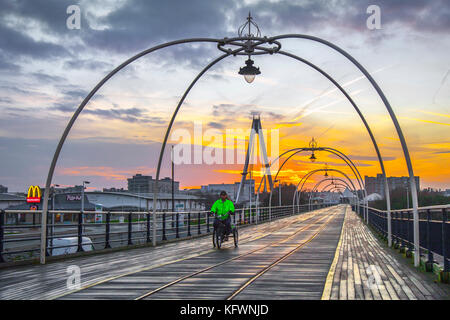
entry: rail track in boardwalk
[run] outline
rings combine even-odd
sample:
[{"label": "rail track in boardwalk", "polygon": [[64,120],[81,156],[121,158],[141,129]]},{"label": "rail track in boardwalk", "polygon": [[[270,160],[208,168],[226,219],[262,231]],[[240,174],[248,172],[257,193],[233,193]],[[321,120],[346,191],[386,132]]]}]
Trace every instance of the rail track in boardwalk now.
[{"label": "rail track in boardwalk", "polygon": [[[76,291],[57,297],[61,299],[133,299],[138,300],[156,298],[167,299],[198,298],[224,299],[230,297],[230,292],[235,295],[242,291],[242,275],[234,276],[232,271],[223,271],[226,279],[230,280],[226,286],[232,286],[224,292],[224,288],[217,290],[204,288],[206,280],[213,274],[210,284],[208,280],[205,286],[214,285],[214,274],[220,278],[221,271],[226,269],[233,265],[230,270],[237,266],[241,271],[246,259],[250,261],[253,255],[258,254],[270,249],[275,252],[268,254],[278,256],[280,248],[291,247],[291,244],[283,245],[292,240],[297,241],[296,237],[308,232],[308,236],[295,246],[295,250],[290,250],[274,260],[272,259],[262,267],[258,264],[256,272],[244,275],[244,280],[249,278],[253,282],[268,270],[288,257],[316,237],[342,207],[322,209],[300,221],[295,221],[281,229],[240,245],[250,247],[250,250],[240,254],[231,249],[219,251],[214,250],[189,258],[176,260],[160,266],[156,266],[145,270],[117,276],[112,279],[101,281]],[[202,291],[201,295],[186,296],[189,292],[193,293],[191,282],[199,279],[198,288]],[[169,293],[182,284],[185,288],[181,292]],[[270,241],[271,236],[277,238],[275,241]],[[245,288],[249,285],[248,281],[244,281]],[[263,242],[262,246],[258,242]],[[299,223],[302,227],[298,228]]]}]

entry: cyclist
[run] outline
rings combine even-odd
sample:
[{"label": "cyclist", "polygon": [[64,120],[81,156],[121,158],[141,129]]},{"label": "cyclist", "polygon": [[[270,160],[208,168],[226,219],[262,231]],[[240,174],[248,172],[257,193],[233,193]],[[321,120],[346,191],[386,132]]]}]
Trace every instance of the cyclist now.
[{"label": "cyclist", "polygon": [[230,214],[234,214],[235,210],[233,202],[229,200],[227,193],[224,191],[220,191],[220,198],[215,202],[211,208],[211,214],[215,214],[215,219],[213,225],[214,229],[216,229],[219,223],[224,223],[226,227],[226,235],[224,241],[228,241],[228,236],[231,232],[231,221]]}]

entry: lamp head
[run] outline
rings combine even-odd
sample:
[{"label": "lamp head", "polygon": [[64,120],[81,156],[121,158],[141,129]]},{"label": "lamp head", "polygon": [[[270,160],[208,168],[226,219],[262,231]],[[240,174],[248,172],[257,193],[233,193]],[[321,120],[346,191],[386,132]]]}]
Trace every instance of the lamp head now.
[{"label": "lamp head", "polygon": [[256,75],[260,74],[261,73],[259,69],[259,66],[258,68],[253,66],[253,62],[254,63],[250,58],[247,60],[246,61],[246,66],[240,68],[239,73],[238,71],[239,74],[244,76],[245,80],[249,83],[252,83],[254,80]]}]

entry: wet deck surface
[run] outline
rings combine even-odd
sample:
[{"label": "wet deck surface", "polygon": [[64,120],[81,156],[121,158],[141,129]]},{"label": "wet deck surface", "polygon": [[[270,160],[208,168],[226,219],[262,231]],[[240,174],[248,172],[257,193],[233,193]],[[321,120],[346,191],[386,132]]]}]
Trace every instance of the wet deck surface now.
[{"label": "wet deck surface", "polygon": [[346,216],[341,240],[339,244],[338,253],[335,263],[335,271],[330,283],[324,295],[328,298],[334,300],[425,300],[450,299],[450,285],[434,283],[430,274],[426,274],[415,269],[410,261],[402,257],[384,244],[372,233],[355,213],[348,210]]},{"label": "wet deck surface", "polygon": [[[240,245],[235,249],[231,239],[220,251],[212,248],[211,236],[152,247],[77,258],[45,265],[29,266],[0,270],[0,299],[231,299],[378,299],[448,299],[448,286],[433,283],[430,278],[411,267],[403,259],[392,254],[371,232],[348,206],[341,205],[283,219],[269,223],[240,229]],[[67,266],[78,265],[81,271],[81,290],[67,289]]]},{"label": "wet deck surface", "polygon": [[[282,219],[272,222],[240,229],[240,246],[235,250],[231,243],[225,245],[225,249],[219,252],[212,248],[211,236],[191,240],[165,244],[160,246],[135,249],[83,257],[78,257],[62,261],[54,262],[44,265],[36,265],[17,267],[0,270],[0,299],[51,299],[72,292],[66,285],[69,274],[67,272],[68,267],[73,266],[79,267],[81,272],[81,284],[82,288],[113,278],[122,276],[129,273],[141,281],[136,273],[182,259],[186,260],[192,257],[200,256],[205,262],[209,259],[225,259],[231,256],[236,256],[251,249],[261,241],[266,241],[282,237],[296,228],[288,230],[288,227],[294,223],[300,224],[305,223],[317,214],[324,211],[316,211]],[[169,279],[171,274],[162,273]],[[108,298],[112,298],[117,295],[112,293]],[[128,277],[119,281],[128,281]],[[176,265],[170,267],[176,269]],[[121,292],[125,291],[117,289]]]}]

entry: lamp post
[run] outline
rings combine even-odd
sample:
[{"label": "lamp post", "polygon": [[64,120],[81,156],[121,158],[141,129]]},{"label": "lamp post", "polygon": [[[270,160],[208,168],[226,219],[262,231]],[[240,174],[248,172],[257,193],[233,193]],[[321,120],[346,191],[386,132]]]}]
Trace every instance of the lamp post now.
[{"label": "lamp post", "polygon": [[55,188],[61,186],[58,184],[53,184],[52,193],[52,208],[53,212],[51,216],[51,230],[50,245],[51,249],[50,250],[50,255],[52,255],[53,245],[53,241],[55,226],[55,211],[54,213],[55,207]]},{"label": "lamp post", "polygon": [[86,187],[85,186],[86,184],[90,184],[90,182],[88,181],[84,181],[82,182],[81,199],[81,207],[82,219],[83,223],[85,222],[84,219],[84,191]]},{"label": "lamp post", "polygon": [[282,201],[281,198],[281,181],[278,179],[277,179],[273,182],[277,183],[278,181],[278,190],[279,196],[278,194],[279,203],[280,208],[281,206]]}]

